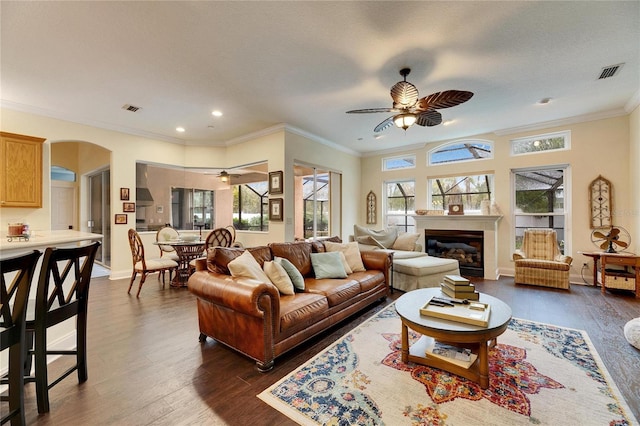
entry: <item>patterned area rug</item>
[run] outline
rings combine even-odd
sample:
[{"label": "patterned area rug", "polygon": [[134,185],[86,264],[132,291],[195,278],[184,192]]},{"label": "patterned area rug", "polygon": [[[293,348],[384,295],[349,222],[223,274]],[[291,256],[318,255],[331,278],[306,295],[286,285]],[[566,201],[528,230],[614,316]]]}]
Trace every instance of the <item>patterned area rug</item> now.
[{"label": "patterned area rug", "polygon": [[[269,405],[301,424],[344,425],[576,425],[631,425],[637,423],[585,332],[513,318],[506,332],[498,338],[498,343],[490,352],[490,389],[483,390],[475,383],[440,370],[401,361],[400,320],[392,304],[257,396]],[[415,341],[419,336],[410,332],[410,340]]]}]

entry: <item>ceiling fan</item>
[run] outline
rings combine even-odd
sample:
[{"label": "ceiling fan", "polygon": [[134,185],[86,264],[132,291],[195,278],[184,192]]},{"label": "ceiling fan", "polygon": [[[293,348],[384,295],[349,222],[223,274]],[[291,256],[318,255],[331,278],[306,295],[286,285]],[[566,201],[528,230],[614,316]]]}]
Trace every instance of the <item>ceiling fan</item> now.
[{"label": "ceiling fan", "polygon": [[223,170],[217,175],[220,180],[220,181],[226,183],[231,181],[229,180],[233,177],[238,177],[241,175],[237,174],[230,174],[225,170]]},{"label": "ceiling fan", "polygon": [[390,91],[393,102],[393,108],[379,108],[351,110],[346,113],[374,113],[385,112],[398,113],[386,119],[375,127],[374,132],[380,132],[394,124],[398,127],[405,130],[414,124],[431,127],[442,123],[442,115],[436,110],[456,106],[467,101],[473,96],[473,92],[456,90],[449,90],[435,93],[419,99],[418,90],[414,85],[406,81],[406,77],[410,74],[411,68],[404,68],[399,71],[404,80],[393,85]]}]

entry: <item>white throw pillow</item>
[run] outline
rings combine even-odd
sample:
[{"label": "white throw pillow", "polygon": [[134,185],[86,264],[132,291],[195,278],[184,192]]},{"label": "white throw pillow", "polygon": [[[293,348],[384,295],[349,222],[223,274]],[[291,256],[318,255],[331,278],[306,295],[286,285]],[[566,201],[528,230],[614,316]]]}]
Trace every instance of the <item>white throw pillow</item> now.
[{"label": "white throw pillow", "polygon": [[415,247],[417,241],[421,234],[415,233],[401,233],[396,239],[393,244],[392,249],[396,250],[413,251]]},{"label": "white throw pillow", "polygon": [[343,243],[337,243],[325,241],[323,243],[327,252],[343,252],[346,259],[347,263],[352,271],[353,272],[365,271],[366,270],[363,264],[359,248],[357,242]]},{"label": "white throw pillow", "polygon": [[244,253],[228,263],[228,268],[232,276],[239,277],[250,278],[267,283],[271,283],[270,279],[262,269],[259,264],[250,252],[245,250]]},{"label": "white throw pillow", "polygon": [[369,236],[368,240],[382,248],[391,249],[397,237],[397,229],[395,228],[390,229],[374,230],[357,225],[354,225],[354,239],[359,242],[365,244],[365,240],[358,237]]},{"label": "white throw pillow", "polygon": [[290,278],[288,274],[282,265],[278,263],[271,261],[266,261],[263,267],[264,271],[267,275],[273,284],[277,287],[281,294],[286,295],[294,295],[294,288],[293,283]]}]

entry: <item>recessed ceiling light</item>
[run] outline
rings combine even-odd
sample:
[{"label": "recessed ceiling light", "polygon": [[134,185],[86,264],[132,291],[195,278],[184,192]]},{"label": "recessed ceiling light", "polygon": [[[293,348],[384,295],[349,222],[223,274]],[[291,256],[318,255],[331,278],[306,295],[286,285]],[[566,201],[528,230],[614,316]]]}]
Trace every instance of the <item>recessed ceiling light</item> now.
[{"label": "recessed ceiling light", "polygon": [[177,126],[176,131],[181,133],[185,132],[185,128],[182,127],[178,127]]},{"label": "recessed ceiling light", "polygon": [[546,98],[542,98],[542,99],[538,101],[538,104],[543,105],[550,103],[550,101],[553,99],[549,97]]},{"label": "recessed ceiling light", "polygon": [[217,110],[213,110],[215,111],[212,111],[212,115],[216,117],[221,117],[223,115],[221,111]]},{"label": "recessed ceiling light", "polygon": [[447,120],[442,123],[445,126],[447,126],[452,124],[456,121],[454,120]]}]

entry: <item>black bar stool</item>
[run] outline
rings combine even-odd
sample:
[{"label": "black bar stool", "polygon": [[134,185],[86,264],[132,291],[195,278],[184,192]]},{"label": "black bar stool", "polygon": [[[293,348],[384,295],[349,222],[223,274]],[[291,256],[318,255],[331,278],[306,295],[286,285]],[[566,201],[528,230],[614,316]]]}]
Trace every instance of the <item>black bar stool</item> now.
[{"label": "black bar stool", "polygon": [[[25,371],[25,382],[36,382],[38,413],[49,412],[49,403],[48,390],[75,371],[77,371],[79,383],[87,380],[86,344],[88,299],[91,274],[99,242],[95,242],[86,246],[70,248],[47,248],[45,252],[39,278],[35,304],[35,310],[32,315],[30,305],[26,325],[26,334],[28,341],[33,338],[34,350],[28,352],[35,361],[35,376],[30,376],[31,365],[29,357]],[[76,348],[72,350],[47,350],[47,328],[51,327],[76,316]],[[47,355],[72,355],[76,357],[76,363],[59,377],[49,384],[47,368]]]},{"label": "black bar stool", "polygon": [[7,380],[2,381],[8,385],[8,397],[3,399],[9,401],[9,412],[1,418],[0,424],[4,424],[10,421],[13,426],[26,424],[24,409],[24,383],[23,370],[25,362],[25,325],[27,304],[30,288],[36,265],[41,253],[35,250],[29,254],[0,260],[0,350],[9,349],[9,365]]}]

